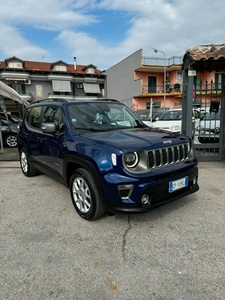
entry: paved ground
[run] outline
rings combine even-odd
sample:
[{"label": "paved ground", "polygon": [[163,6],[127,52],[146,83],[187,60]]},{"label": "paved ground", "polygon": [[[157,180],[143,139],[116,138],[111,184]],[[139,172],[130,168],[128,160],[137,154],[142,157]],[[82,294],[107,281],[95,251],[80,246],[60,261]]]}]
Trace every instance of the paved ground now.
[{"label": "paved ground", "polygon": [[1,157],[0,166],[1,189],[0,199],[0,299],[20,300],[53,299],[106,300],[110,299],[123,300],[208,300],[225,299],[225,191],[224,186],[225,164],[217,162],[199,163],[199,179],[200,189],[197,193],[174,202],[146,214],[106,216],[99,220],[92,222],[85,221],[77,215],[72,205],[68,189],[44,175],[28,178],[23,175],[19,167],[19,161],[3,160]]}]

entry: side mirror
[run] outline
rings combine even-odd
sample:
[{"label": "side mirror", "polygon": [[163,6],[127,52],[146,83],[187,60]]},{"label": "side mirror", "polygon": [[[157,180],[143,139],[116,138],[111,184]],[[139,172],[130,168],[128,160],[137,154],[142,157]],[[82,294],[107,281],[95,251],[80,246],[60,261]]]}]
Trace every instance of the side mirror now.
[{"label": "side mirror", "polygon": [[42,123],[41,128],[43,133],[56,133],[56,125],[53,123]]}]

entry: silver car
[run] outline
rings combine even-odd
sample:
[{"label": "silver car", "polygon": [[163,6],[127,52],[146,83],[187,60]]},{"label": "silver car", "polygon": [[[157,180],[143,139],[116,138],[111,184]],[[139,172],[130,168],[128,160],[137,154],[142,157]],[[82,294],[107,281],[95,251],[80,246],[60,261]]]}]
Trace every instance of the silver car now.
[{"label": "silver car", "polygon": [[220,126],[220,107],[218,111],[219,112],[211,112],[209,111],[205,116],[203,120],[201,120],[199,125],[197,128],[198,133],[199,131],[198,139],[200,143],[217,143],[219,142]]}]

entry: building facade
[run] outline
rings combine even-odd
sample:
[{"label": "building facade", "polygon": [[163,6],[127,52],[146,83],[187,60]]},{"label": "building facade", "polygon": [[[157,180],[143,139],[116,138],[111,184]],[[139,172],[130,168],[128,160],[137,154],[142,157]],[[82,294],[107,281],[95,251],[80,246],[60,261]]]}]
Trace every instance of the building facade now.
[{"label": "building facade", "polygon": [[[106,70],[107,80],[107,91],[106,93],[108,98],[115,98],[124,103],[135,111],[149,109],[151,100],[154,108],[178,108],[182,107],[182,92],[183,88],[182,75],[182,69],[181,71],[183,56],[179,57],[175,56],[168,59],[161,58],[159,52],[156,57],[143,57],[142,48],[117,64]],[[193,104],[200,106],[209,102],[209,95],[210,93],[210,99],[216,98],[221,95],[221,85],[225,78],[225,74],[213,72],[196,72],[193,87]]]},{"label": "building facade", "polygon": [[[52,63],[43,62],[25,61],[14,56],[3,61],[0,61],[0,80],[17,91],[21,98],[29,102],[40,100],[45,98],[58,97],[69,99],[78,99],[101,98],[105,96],[105,81],[106,75],[91,64],[86,66],[84,65],[77,65],[75,57],[73,63],[74,64],[68,64],[60,60]],[[13,112],[17,110],[15,101],[4,99],[9,112]]]}]

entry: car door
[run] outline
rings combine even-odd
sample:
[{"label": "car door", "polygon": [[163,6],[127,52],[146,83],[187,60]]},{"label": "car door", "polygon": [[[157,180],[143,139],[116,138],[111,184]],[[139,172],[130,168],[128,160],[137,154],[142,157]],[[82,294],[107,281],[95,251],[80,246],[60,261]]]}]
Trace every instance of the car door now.
[{"label": "car door", "polygon": [[56,133],[45,133],[40,131],[38,135],[40,154],[40,162],[43,168],[43,172],[58,179],[62,178],[63,166],[63,160],[65,149],[64,143],[65,137],[65,125],[62,116],[61,107],[56,106],[52,105],[47,105],[43,107],[42,121],[42,125],[44,123],[54,123],[56,127]]},{"label": "car door", "polygon": [[22,133],[21,131],[22,136],[27,148],[28,153],[30,157],[31,163],[36,165],[36,167],[39,167],[39,161],[40,151],[38,138],[38,134],[40,131],[41,108],[41,106],[36,106],[27,110],[26,114],[26,118],[25,120],[26,126],[22,127]]}]

